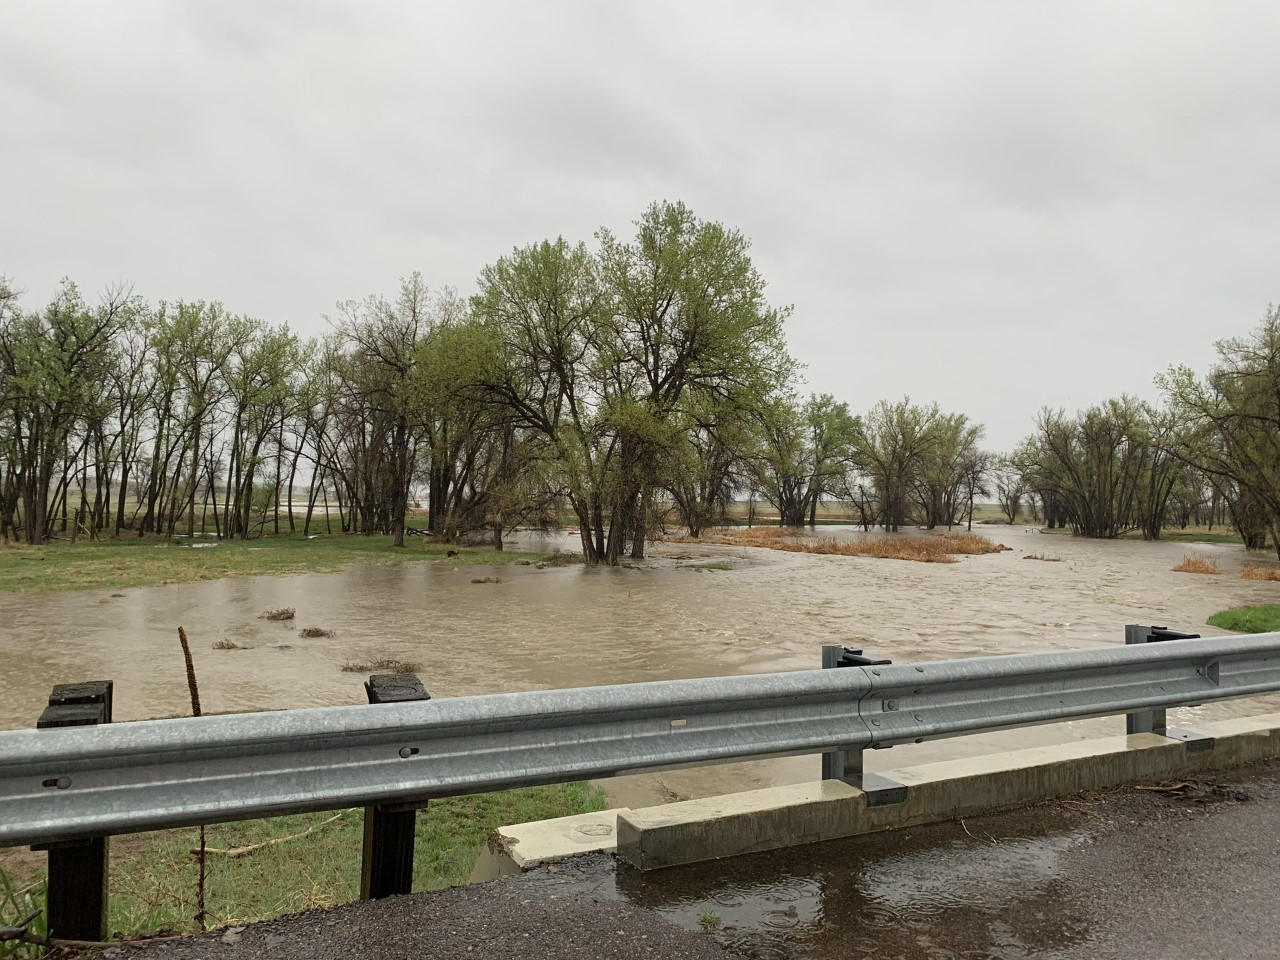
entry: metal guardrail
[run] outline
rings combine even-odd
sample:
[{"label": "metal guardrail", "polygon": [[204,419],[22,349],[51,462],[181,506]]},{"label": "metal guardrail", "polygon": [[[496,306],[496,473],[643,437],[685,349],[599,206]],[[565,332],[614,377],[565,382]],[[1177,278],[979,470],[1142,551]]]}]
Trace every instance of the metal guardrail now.
[{"label": "metal guardrail", "polygon": [[0,846],[49,842],[316,810],[375,805],[749,758],[873,748],[1028,725],[1199,703],[1280,691],[1280,633],[1075,651],[456,698],[360,707],[339,707],[0,733]]}]

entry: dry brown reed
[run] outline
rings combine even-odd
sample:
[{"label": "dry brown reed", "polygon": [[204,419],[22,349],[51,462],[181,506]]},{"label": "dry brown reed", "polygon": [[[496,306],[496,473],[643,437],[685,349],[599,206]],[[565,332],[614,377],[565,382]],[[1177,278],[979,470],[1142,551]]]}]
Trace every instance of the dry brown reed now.
[{"label": "dry brown reed", "polygon": [[1241,577],[1248,580],[1263,581],[1280,582],[1280,568],[1270,567],[1264,567],[1253,565],[1245,565],[1241,572]]},{"label": "dry brown reed", "polygon": [[1216,561],[1198,557],[1184,556],[1184,560],[1173,568],[1174,572],[1216,575],[1219,571]]},{"label": "dry brown reed", "polygon": [[[942,563],[955,562],[956,555],[976,555],[1000,552],[1005,548],[984,537],[967,533],[951,533],[926,536],[880,537],[861,539],[840,539],[833,537],[810,538],[781,527],[758,527],[738,530],[718,531],[709,539],[737,546],[758,547],[794,552],[824,555],[857,556]],[[690,542],[688,538],[668,538],[669,542]]]}]

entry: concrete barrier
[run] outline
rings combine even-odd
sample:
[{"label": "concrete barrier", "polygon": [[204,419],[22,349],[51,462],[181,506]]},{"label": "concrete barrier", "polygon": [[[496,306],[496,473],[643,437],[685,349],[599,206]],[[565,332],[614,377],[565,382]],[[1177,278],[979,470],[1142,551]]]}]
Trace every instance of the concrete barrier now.
[{"label": "concrete barrier", "polygon": [[629,808],[614,808],[605,811],[502,827],[492,832],[473,870],[469,883],[484,882],[527,870],[544,862],[584,853],[614,851],[616,846],[616,831],[620,815],[632,813]]},{"label": "concrete barrier", "polygon": [[835,780],[770,788],[633,810],[626,809],[502,828],[496,831],[471,880],[476,881],[518,871],[539,863],[589,851],[616,850],[619,857],[643,871],[996,811],[1043,800],[1126,784],[1165,780],[1280,757],[1280,714],[1198,724],[1195,740],[1182,740],[1147,732],[880,771],[908,788],[904,803],[869,808],[864,792]]}]

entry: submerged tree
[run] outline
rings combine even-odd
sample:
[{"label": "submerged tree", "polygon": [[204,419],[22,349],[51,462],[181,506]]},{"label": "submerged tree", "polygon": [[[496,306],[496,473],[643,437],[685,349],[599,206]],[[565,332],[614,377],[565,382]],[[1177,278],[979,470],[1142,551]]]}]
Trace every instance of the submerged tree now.
[{"label": "submerged tree", "polygon": [[652,205],[637,224],[636,237],[625,243],[602,229],[598,254],[560,239],[519,249],[484,270],[472,311],[487,333],[492,359],[475,383],[479,396],[506,409],[520,429],[537,432],[554,462],[553,475],[578,520],[584,556],[588,562],[615,564],[627,553],[642,557],[654,493],[675,484],[673,473],[689,462],[681,430],[696,420],[698,410],[720,402],[740,407],[758,403],[789,376],[792,367],[780,333],[786,312],[770,307],[764,299],[764,284],[747,255],[748,244],[738,232],[696,218],[682,203]]}]

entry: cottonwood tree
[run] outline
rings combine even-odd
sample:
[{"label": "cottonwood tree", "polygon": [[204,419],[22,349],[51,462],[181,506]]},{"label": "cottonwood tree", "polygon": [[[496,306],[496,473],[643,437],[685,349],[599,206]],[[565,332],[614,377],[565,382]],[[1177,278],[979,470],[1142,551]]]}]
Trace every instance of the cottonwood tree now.
[{"label": "cottonwood tree", "polygon": [[1158,538],[1176,464],[1156,440],[1173,428],[1165,417],[1153,423],[1154,410],[1132,397],[1124,395],[1086,409],[1071,417],[1061,410],[1042,409],[1036,421],[1037,430],[1022,446],[1016,455],[1028,486],[1040,495],[1047,518],[1059,514],[1078,536],[1114,538],[1129,529],[1141,528],[1147,537]]},{"label": "cottonwood tree", "polygon": [[104,387],[114,358],[113,343],[137,306],[126,287],[110,290],[96,307],[88,307],[75,284],[65,279],[49,304],[40,313],[25,313],[16,308],[16,296],[7,284],[0,288],[0,383],[6,420],[10,495],[22,514],[24,539],[30,543],[41,543],[50,535],[59,503],[65,509],[72,472],[87,441],[85,422],[103,417],[106,399]]},{"label": "cottonwood tree", "polygon": [[897,402],[879,401],[862,420],[856,443],[856,450],[861,466],[861,470],[875,487],[882,523],[887,531],[896,532],[909,518],[908,500],[914,482],[937,442],[938,435],[933,428],[943,415],[937,405],[922,406],[910,404],[909,397]]},{"label": "cottonwood tree", "polygon": [[815,523],[817,505],[824,496],[834,494],[846,487],[848,474],[854,468],[860,425],[845,403],[836,401],[830,394],[812,395],[802,403],[791,397],[777,398],[764,412],[762,419],[762,439],[757,453],[753,458],[754,474],[762,494],[778,509],[782,526],[797,527]]},{"label": "cottonwood tree", "polygon": [[1218,360],[1202,380],[1186,367],[1171,368],[1159,381],[1174,415],[1186,428],[1171,449],[1181,459],[1214,479],[1229,501],[1235,525],[1250,548],[1262,548],[1267,532],[1280,557],[1280,309],[1270,306],[1258,327],[1247,336],[1220,340],[1216,345]]},{"label": "cottonwood tree", "polygon": [[951,526],[958,518],[964,503],[971,505],[973,497],[981,490],[988,460],[978,447],[984,432],[982,425],[971,423],[965,414],[949,414],[938,412],[930,418],[916,472],[912,479],[916,498],[921,507],[924,523],[930,530],[940,525]]},{"label": "cottonwood tree", "polygon": [[673,424],[677,439],[665,472],[664,486],[674,502],[679,518],[691,537],[698,537],[708,527],[726,522],[736,493],[751,486],[749,463],[759,444],[759,420],[754,411],[707,394],[698,397],[687,404]]},{"label": "cottonwood tree", "polygon": [[1026,491],[1025,483],[1021,470],[1009,457],[998,457],[993,465],[991,472],[991,479],[1000,509],[1010,524],[1015,524],[1021,512]]},{"label": "cottonwood tree", "polygon": [[789,376],[793,366],[782,341],[782,324],[787,312],[767,305],[763,281],[749,259],[747,242],[738,232],[697,218],[681,203],[653,204],[637,222],[635,236],[626,242],[601,229],[597,254],[559,238],[520,249],[485,269],[471,310],[488,333],[493,360],[473,386],[490,402],[507,408],[519,427],[539,434],[556,465],[553,474],[578,520],[585,560],[616,565],[626,553],[643,556],[650,504],[677,462],[684,411],[702,395],[738,405],[758,403]]}]

